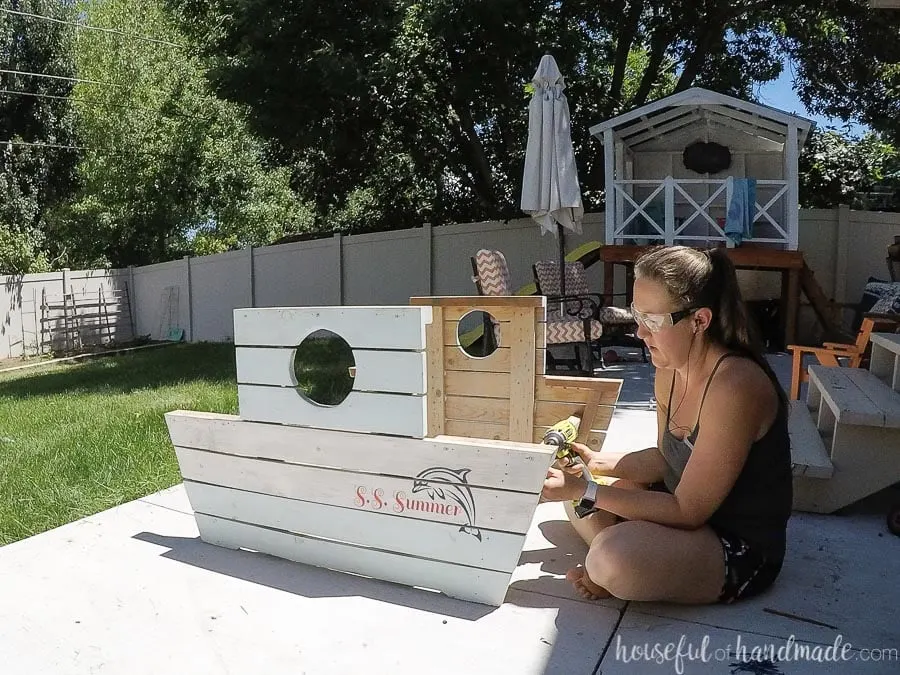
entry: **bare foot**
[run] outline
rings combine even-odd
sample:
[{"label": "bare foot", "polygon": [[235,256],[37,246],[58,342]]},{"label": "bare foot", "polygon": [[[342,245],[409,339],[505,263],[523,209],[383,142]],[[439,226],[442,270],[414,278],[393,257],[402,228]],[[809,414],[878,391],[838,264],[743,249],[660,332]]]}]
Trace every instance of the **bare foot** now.
[{"label": "bare foot", "polygon": [[577,593],[583,597],[590,600],[596,600],[611,597],[611,593],[593,582],[587,575],[583,566],[579,565],[578,567],[570,569],[566,575],[566,579],[572,583]]}]

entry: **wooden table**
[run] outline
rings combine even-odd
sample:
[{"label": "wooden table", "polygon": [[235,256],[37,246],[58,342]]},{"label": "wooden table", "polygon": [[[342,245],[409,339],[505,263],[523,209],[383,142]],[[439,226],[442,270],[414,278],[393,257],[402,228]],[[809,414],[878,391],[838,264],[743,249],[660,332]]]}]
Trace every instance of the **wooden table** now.
[{"label": "wooden table", "polygon": [[[785,345],[796,343],[797,323],[801,286],[801,276],[804,266],[802,252],[747,246],[724,249],[737,269],[778,272],[781,274],[781,330]],[[599,254],[604,266],[604,291],[606,304],[613,304],[614,264],[624,265],[626,277],[626,305],[631,305],[634,275],[633,270],[635,261],[651,247],[634,245],[608,245],[600,248]]]},{"label": "wooden table", "polygon": [[869,337],[872,347],[869,370],[885,382],[895,391],[900,393],[900,334],[884,333],[874,333]]}]

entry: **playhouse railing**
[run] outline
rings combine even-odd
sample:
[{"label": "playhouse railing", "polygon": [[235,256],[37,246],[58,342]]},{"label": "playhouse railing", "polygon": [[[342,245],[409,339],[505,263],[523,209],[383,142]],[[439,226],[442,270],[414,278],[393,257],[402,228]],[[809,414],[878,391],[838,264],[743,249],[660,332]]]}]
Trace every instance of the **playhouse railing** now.
[{"label": "playhouse railing", "polygon": [[[645,240],[668,244],[691,242],[731,242],[724,230],[727,211],[732,198],[734,182],[733,178],[715,179],[677,179],[670,176],[662,179],[635,179],[614,181],[614,194],[607,207],[614,209],[615,216],[607,230],[607,243],[621,243],[625,240]],[[796,233],[792,233],[787,217],[787,205],[788,182],[784,180],[757,180],[754,224],[754,236],[746,240],[756,243],[784,244],[788,248],[796,248]],[[698,196],[695,191],[704,191],[704,196]]]}]

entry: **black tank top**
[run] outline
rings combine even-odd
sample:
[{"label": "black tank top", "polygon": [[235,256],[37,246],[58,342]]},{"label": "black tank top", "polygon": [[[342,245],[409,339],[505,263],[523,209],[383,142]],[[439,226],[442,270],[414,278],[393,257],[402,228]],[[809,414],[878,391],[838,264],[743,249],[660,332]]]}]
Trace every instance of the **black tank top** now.
[{"label": "black tank top", "polygon": [[[787,421],[787,410],[780,404],[777,416],[764,436],[752,444],[746,462],[729,494],[707,522],[714,530],[729,532],[758,547],[770,557],[782,560],[785,552],[786,526],[791,513],[793,496],[790,445]],[[683,441],[673,435],[669,428],[674,380],[673,376],[667,407],[666,421],[661,452],[668,466],[664,480],[668,491],[675,492],[699,431],[699,413],[694,429]],[[728,356],[740,356],[733,353],[726,353],[717,361],[705,387],[700,406],[701,411],[711,382],[721,362]]]}]

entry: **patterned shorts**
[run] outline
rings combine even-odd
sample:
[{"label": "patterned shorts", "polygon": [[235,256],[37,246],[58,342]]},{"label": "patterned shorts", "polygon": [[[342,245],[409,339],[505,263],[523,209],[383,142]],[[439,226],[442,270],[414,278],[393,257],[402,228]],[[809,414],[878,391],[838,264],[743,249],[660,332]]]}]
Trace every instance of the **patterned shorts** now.
[{"label": "patterned shorts", "polygon": [[716,528],[712,528],[722,543],[725,565],[725,579],[718,599],[719,603],[730,604],[740,599],[751,597],[767,589],[776,579],[781,569],[783,560],[771,558],[739,537]]}]

